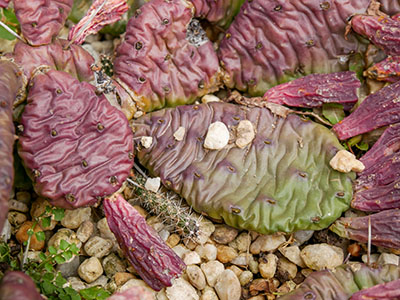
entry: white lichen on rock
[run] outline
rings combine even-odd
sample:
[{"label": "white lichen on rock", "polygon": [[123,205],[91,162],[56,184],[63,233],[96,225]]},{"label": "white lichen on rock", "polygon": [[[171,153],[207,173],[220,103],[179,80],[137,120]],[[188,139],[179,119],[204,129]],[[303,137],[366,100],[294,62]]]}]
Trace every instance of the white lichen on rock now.
[{"label": "white lichen on rock", "polygon": [[364,164],[360,161],[356,159],[355,155],[345,150],[341,150],[336,153],[336,155],[331,159],[330,164],[330,166],[334,169],[338,171],[343,173],[347,173],[351,171],[358,172],[362,172],[365,168]]},{"label": "white lichen on rock", "polygon": [[220,150],[222,149],[228,144],[230,136],[229,131],[227,127],[224,123],[218,121],[211,124],[210,125],[204,142],[204,146],[206,149],[215,150]]},{"label": "white lichen on rock", "polygon": [[248,120],[241,120],[238,125],[236,129],[236,138],[237,136],[235,143],[239,148],[243,148],[250,144],[252,142],[255,137],[255,130],[253,124]]}]

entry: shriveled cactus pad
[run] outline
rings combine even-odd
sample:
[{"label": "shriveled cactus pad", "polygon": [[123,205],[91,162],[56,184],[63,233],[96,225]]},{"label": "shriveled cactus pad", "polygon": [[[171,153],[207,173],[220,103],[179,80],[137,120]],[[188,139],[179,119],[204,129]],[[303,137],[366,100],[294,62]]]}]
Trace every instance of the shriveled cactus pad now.
[{"label": "shriveled cactus pad", "polygon": [[33,80],[33,85],[29,91],[28,100],[21,122],[24,128],[19,140],[19,153],[34,180],[34,186],[37,193],[50,199],[53,205],[69,208],[93,204],[102,197],[116,192],[127,177],[133,164],[133,149],[132,134],[129,127],[128,122],[123,113],[111,105],[104,96],[96,96],[95,87],[85,82],[81,83],[66,72],[51,70],[44,74],[37,75]]},{"label": "shriveled cactus pad", "polygon": [[217,56],[211,43],[197,21],[191,22],[193,15],[193,5],[185,0],[154,0],[143,5],[128,22],[125,40],[118,49],[114,67],[115,74],[120,83],[124,84],[141,110],[150,111],[168,106],[175,106],[194,102],[196,98],[219,89],[219,65]]},{"label": "shriveled cactus pad", "polygon": [[[267,233],[279,231],[290,232],[302,229],[323,229],[339,217],[341,213],[347,209],[352,195],[352,174],[339,173],[329,166],[329,161],[342,147],[332,133],[321,125],[302,119],[296,115],[289,115],[285,118],[274,115],[268,109],[258,108],[250,108],[224,103],[211,103],[191,106],[181,106],[174,109],[167,109],[149,114],[141,118],[134,123],[135,136],[138,150],[137,155],[141,163],[155,175],[160,176],[163,183],[183,196],[193,207],[196,211],[205,213],[214,219],[222,219],[231,226]],[[230,130],[230,143],[220,150],[208,150],[203,147],[210,123],[221,122]],[[151,136],[153,139],[150,147],[144,149],[140,141],[142,136]],[[253,129],[247,126],[247,130],[238,130],[242,125],[251,122]],[[184,127],[184,135],[176,133],[179,127]],[[254,140],[248,139],[252,130],[255,134]],[[249,144],[243,143],[246,138]]]}]

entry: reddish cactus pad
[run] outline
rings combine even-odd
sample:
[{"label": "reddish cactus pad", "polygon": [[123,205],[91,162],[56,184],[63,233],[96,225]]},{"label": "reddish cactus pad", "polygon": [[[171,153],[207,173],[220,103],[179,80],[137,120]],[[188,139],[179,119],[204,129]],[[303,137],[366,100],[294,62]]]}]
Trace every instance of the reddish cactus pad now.
[{"label": "reddish cactus pad", "polygon": [[298,107],[319,107],[326,103],[334,103],[349,104],[352,106],[358,101],[357,90],[361,85],[354,72],[346,71],[347,72],[342,72],[327,74],[312,74],[274,87],[268,90],[264,95],[264,100],[278,104],[283,104]]},{"label": "reddish cactus pad", "polygon": [[351,300],[361,300],[372,299],[391,300],[400,299],[400,279],[389,282],[377,285],[370,288],[359,291],[352,295]]},{"label": "reddish cactus pad", "polygon": [[389,57],[367,69],[364,74],[366,76],[373,79],[380,81],[385,81],[393,83],[400,80],[400,56],[389,56]]},{"label": "reddish cactus pad", "polygon": [[0,6],[1,8],[5,8],[9,6],[8,5],[10,1],[11,0],[0,0]]},{"label": "reddish cactus pad", "polygon": [[312,73],[328,73],[348,70],[348,63],[352,53],[362,51],[364,46],[358,43],[355,36],[349,36],[347,41],[344,36],[348,17],[355,13],[364,13],[369,4],[369,0],[330,1],[310,0],[254,0],[246,2],[230,27],[221,43],[219,51],[219,57],[223,67],[226,71],[225,83],[228,87],[248,92],[251,96],[261,96],[272,86]]},{"label": "reddish cactus pad", "polygon": [[80,82],[67,73],[54,70],[50,70],[47,74],[35,76],[33,80],[33,85],[29,91],[28,100],[21,122],[24,128],[19,140],[19,153],[33,180],[35,189],[37,193],[50,199],[53,205],[68,208],[73,208],[94,204],[102,197],[109,195],[118,190],[127,177],[133,164],[133,147],[132,134],[128,122],[123,113],[111,105],[104,95],[98,97],[95,92],[95,87],[85,82]]},{"label": "reddish cactus pad", "polygon": [[379,1],[381,4],[381,10],[386,13],[390,15],[392,15],[396,14],[400,12],[400,0],[379,0]]},{"label": "reddish cactus pad", "polygon": [[16,16],[21,24],[21,30],[26,40],[32,45],[42,45],[51,43],[54,37],[56,37],[63,26],[66,19],[73,5],[73,0],[17,0],[13,2]]},{"label": "reddish cactus pad", "polygon": [[351,28],[357,33],[366,37],[374,44],[384,50],[386,54],[391,55],[400,55],[400,21],[394,19],[386,16],[355,15],[351,20]]},{"label": "reddish cactus pad", "polygon": [[185,265],[176,253],[167,246],[154,229],[147,224],[145,218],[138,213],[119,193],[110,198],[106,198],[103,203],[105,213],[109,227],[116,237],[128,260],[146,283],[155,290],[159,292],[163,287],[172,285],[172,280],[183,272]]},{"label": "reddish cactus pad", "polygon": [[176,106],[182,104],[194,102],[196,98],[219,89],[219,66],[218,59],[211,42],[207,40],[206,36],[196,21],[191,22],[193,15],[193,8],[191,4],[183,0],[153,0],[143,5],[129,21],[125,40],[118,49],[114,67],[114,71],[119,82],[123,84],[129,90],[137,105],[141,110],[150,111],[167,106]]},{"label": "reddish cactus pad", "polygon": [[17,42],[14,49],[12,56],[17,64],[23,68],[25,75],[29,78],[32,76],[35,69],[40,66],[46,65],[53,69],[67,72],[81,81],[91,81],[93,78],[93,72],[90,67],[94,62],[93,57],[85,50],[81,47],[76,45],[71,45],[69,49],[64,49],[68,41],[60,39],[56,39],[52,44],[36,47],[32,47],[22,42]]},{"label": "reddish cactus pad", "polygon": [[154,297],[152,293],[144,287],[140,286],[134,286],[123,292],[118,293],[114,293],[111,297],[107,298],[107,300],[154,300]]},{"label": "reddish cactus pad", "polygon": [[400,122],[400,82],[397,82],[383,88],[377,92],[368,96],[353,113],[343,120],[334,125],[333,129],[336,133],[340,140],[344,140],[357,135],[365,133],[384,126]]},{"label": "reddish cactus pad", "polygon": [[396,249],[400,249],[400,228],[398,225],[400,221],[400,210],[395,209],[388,210],[362,217],[344,217],[337,220],[330,228],[335,233],[342,237],[355,240],[364,243],[368,243],[368,224],[370,218],[371,228],[371,243],[377,246]]},{"label": "reddish cactus pad", "polygon": [[36,288],[35,284],[31,278],[23,272],[17,271],[13,271],[11,272],[7,272],[3,278],[0,284],[0,299],[3,300],[45,300],[41,296]]}]

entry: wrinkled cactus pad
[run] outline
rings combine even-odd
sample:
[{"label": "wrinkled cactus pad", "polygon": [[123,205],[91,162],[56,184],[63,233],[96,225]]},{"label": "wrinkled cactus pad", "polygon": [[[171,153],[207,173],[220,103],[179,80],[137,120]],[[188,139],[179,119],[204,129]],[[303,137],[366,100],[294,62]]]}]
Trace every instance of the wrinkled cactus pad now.
[{"label": "wrinkled cactus pad", "polygon": [[233,19],[238,13],[241,7],[245,0],[191,0],[195,8],[195,17],[208,20],[210,23],[214,24],[223,28],[228,28],[231,23]]},{"label": "wrinkled cactus pad", "polygon": [[388,127],[370,150],[360,159],[363,163],[365,167],[364,171],[359,174],[354,186],[355,190],[351,204],[352,207],[363,211],[379,211],[392,208],[400,208],[400,177],[398,172],[400,165],[400,123]]},{"label": "wrinkled cactus pad", "polygon": [[11,56],[20,67],[22,67],[27,78],[31,78],[36,68],[40,66],[48,66],[53,69],[67,72],[81,81],[89,81],[93,80],[93,72],[90,67],[94,63],[94,59],[88,52],[78,45],[71,45],[69,49],[64,50],[64,46],[67,46],[68,41],[60,39],[56,39],[52,44],[36,47],[32,47],[22,42],[17,42],[17,43]]},{"label": "wrinkled cactus pad", "polygon": [[31,278],[23,272],[19,271],[8,271],[2,279],[0,285],[0,299],[5,300],[43,300],[43,299],[37,289],[35,284]]},{"label": "wrinkled cactus pad", "polygon": [[229,87],[248,92],[251,96],[261,96],[272,86],[312,73],[328,73],[348,70],[348,63],[351,58],[351,54],[362,51],[364,46],[358,43],[355,36],[348,36],[346,41],[344,35],[348,17],[355,13],[364,13],[369,4],[369,0],[332,1],[308,0],[281,0],[277,1],[269,0],[253,0],[245,3],[228,30],[220,45],[219,56],[222,65],[226,72],[224,79],[225,84]]},{"label": "wrinkled cactus pad", "polygon": [[124,199],[121,194],[116,193],[111,197],[104,200],[103,204],[104,210],[110,230],[114,233],[121,248],[124,252],[128,260],[146,283],[155,290],[158,291],[164,287],[172,285],[172,280],[177,277],[183,272],[185,265],[178,255],[170,248],[165,243],[154,229],[147,224],[145,218],[139,214],[139,212]]},{"label": "wrinkled cactus pad", "polygon": [[340,72],[328,74],[313,74],[285,83],[281,84],[270,89],[264,94],[264,100],[278,104],[299,107],[306,107],[310,108],[315,107],[320,107],[325,103],[333,103],[348,104],[352,106],[358,101],[357,90],[361,85],[354,72],[347,71],[343,72]]},{"label": "wrinkled cactus pad", "polygon": [[67,73],[59,71],[51,70],[46,73],[35,76],[28,97],[28,103],[25,108],[21,121],[24,128],[19,140],[19,153],[34,182],[34,188],[38,194],[48,198],[53,205],[68,208],[74,208],[94,204],[103,197],[109,195],[118,190],[129,174],[133,163],[133,148],[132,135],[128,122],[123,113],[111,105],[104,95],[96,96],[95,87],[85,82],[80,82]]},{"label": "wrinkled cactus pad", "polygon": [[400,56],[390,56],[380,62],[375,64],[369,68],[364,72],[364,75],[372,79],[380,81],[385,81],[393,83],[400,80]]},{"label": "wrinkled cactus pad", "polygon": [[107,300],[154,300],[154,296],[149,290],[144,287],[140,286],[133,286],[127,290],[123,291],[124,292],[115,293],[110,297],[107,298]]},{"label": "wrinkled cactus pad", "polygon": [[24,83],[21,72],[16,65],[8,61],[0,60],[0,230],[2,229],[8,210],[8,202],[12,188],[14,175],[13,162],[13,147],[15,139],[14,131],[14,126],[12,117],[13,103]]},{"label": "wrinkled cactus pad", "polygon": [[[303,300],[307,299],[318,300],[348,300],[352,294],[364,289],[369,288],[378,284],[387,283],[400,278],[400,269],[397,265],[388,264],[378,268],[372,268],[360,263],[350,263],[345,265],[340,266],[333,270],[325,270],[314,272],[306,278],[304,282],[296,289],[290,293],[278,298],[280,300]],[[374,300],[379,298],[370,298]]]},{"label": "wrinkled cactus pad", "polygon": [[400,249],[400,229],[398,225],[400,221],[400,210],[396,209],[391,209],[361,217],[344,217],[337,220],[330,228],[335,233],[342,237],[355,240],[364,243],[368,243],[368,233],[369,221],[371,224],[371,243],[374,245],[389,248]]},{"label": "wrinkled cactus pad", "polygon": [[400,299],[400,279],[385,283],[383,283],[358,292],[352,295],[351,300],[355,300],[376,299]]},{"label": "wrinkled cactus pad", "polygon": [[73,0],[34,0],[36,1],[28,0],[18,0],[13,2],[16,16],[21,24],[21,30],[23,35],[29,44],[37,46],[51,43],[54,38],[56,37],[63,26],[73,4]]},{"label": "wrinkled cactus pad", "polygon": [[399,112],[400,108],[400,82],[397,82],[385,87],[364,99],[360,106],[345,119],[334,125],[333,129],[341,140],[347,139],[354,136],[365,133],[384,126],[400,122],[400,116]]},{"label": "wrinkled cactus pad", "polygon": [[[160,176],[163,184],[175,191],[188,201],[196,211],[204,213],[215,219],[222,219],[230,226],[257,231],[261,233],[288,232],[304,229],[320,229],[328,226],[348,208],[352,193],[352,173],[344,174],[334,170],[328,165],[331,158],[342,148],[338,141],[328,129],[318,124],[302,119],[296,115],[289,115],[285,118],[277,117],[267,109],[259,108],[248,108],[231,104],[217,103],[188,106],[183,106],[151,113],[133,122],[138,151],[137,155],[140,161],[153,175]],[[220,150],[207,150],[203,146],[210,124],[217,122],[223,123],[229,130],[231,143]],[[139,139],[145,135],[153,138],[152,145],[148,148],[142,148]],[[174,134],[180,126],[185,128],[185,134],[182,141],[175,140]],[[248,132],[255,132],[255,137],[243,148]],[[248,131],[242,136],[238,128],[246,124]],[[242,148],[236,146],[240,140]]]},{"label": "wrinkled cactus pad", "polygon": [[0,0],[0,7],[3,8],[7,8],[10,1],[11,0]]},{"label": "wrinkled cactus pad", "polygon": [[391,15],[392,15],[396,14],[400,12],[400,0],[379,0],[379,1],[381,4],[381,10],[385,13]]},{"label": "wrinkled cactus pad", "polygon": [[126,88],[138,107],[144,111],[150,111],[167,106],[176,106],[182,104],[194,102],[196,98],[219,89],[219,65],[217,56],[212,44],[207,38],[198,21],[191,21],[193,16],[193,6],[184,0],[154,0],[143,5],[128,22],[125,39],[117,50],[117,55],[114,65],[114,72],[120,84]]}]

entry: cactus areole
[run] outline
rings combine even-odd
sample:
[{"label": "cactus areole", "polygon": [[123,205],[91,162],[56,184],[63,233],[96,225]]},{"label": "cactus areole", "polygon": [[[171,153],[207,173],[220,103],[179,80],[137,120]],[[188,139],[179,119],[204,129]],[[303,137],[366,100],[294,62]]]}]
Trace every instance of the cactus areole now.
[{"label": "cactus areole", "polygon": [[[352,181],[354,174],[342,174],[329,167],[329,160],[342,148],[335,136],[326,127],[290,114],[285,119],[275,115],[267,109],[243,107],[224,103],[210,103],[201,105],[185,106],[153,112],[134,122],[135,141],[140,141],[141,136],[150,136],[154,139],[150,148],[144,148],[137,142],[137,155],[141,163],[155,175],[160,176],[164,185],[179,193],[199,212],[205,213],[214,219],[222,219],[229,225],[262,233],[283,232],[291,232],[303,229],[320,229],[326,227],[335,220],[348,208],[352,193]],[[219,150],[209,150],[203,146],[210,124],[221,121],[229,129],[231,138],[228,145]],[[240,121],[250,120],[256,136],[245,146],[240,149],[235,141],[244,138],[237,129]],[[173,136],[180,126],[185,128],[185,135],[182,141],[177,141]]]}]

